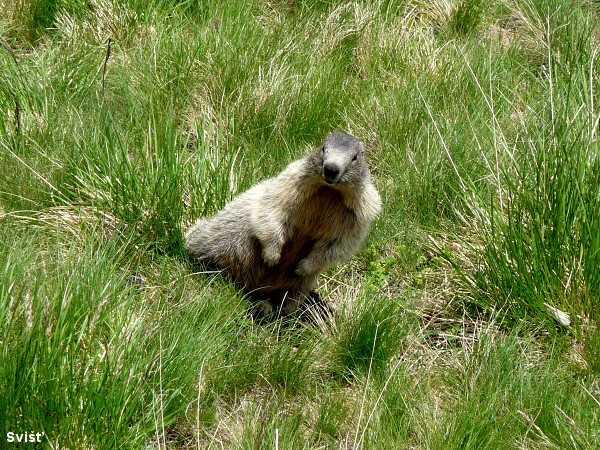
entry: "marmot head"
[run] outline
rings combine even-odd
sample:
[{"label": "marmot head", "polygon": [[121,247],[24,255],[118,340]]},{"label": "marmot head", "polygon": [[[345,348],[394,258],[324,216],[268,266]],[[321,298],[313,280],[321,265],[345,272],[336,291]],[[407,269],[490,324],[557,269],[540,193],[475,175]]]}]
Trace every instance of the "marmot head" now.
[{"label": "marmot head", "polygon": [[316,154],[319,156],[320,174],[324,182],[329,186],[359,185],[369,178],[369,173],[365,158],[365,147],[363,143],[352,135],[337,131],[327,134],[322,146]]}]

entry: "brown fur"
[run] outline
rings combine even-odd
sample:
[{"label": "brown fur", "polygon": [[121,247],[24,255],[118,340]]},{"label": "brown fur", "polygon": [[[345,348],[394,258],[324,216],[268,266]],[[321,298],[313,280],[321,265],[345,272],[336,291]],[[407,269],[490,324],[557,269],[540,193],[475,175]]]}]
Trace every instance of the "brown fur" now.
[{"label": "brown fur", "polygon": [[212,262],[226,271],[249,291],[254,291],[257,297],[270,300],[285,313],[293,311],[304,297],[310,296],[319,275],[326,268],[349,258],[357,251],[368,231],[372,220],[380,210],[380,198],[371,181],[363,144],[351,135],[334,131],[327,136],[323,145],[305,157],[292,163],[276,177],[263,181],[237,197],[215,216],[197,221],[186,233],[185,244],[189,256],[196,261]]}]

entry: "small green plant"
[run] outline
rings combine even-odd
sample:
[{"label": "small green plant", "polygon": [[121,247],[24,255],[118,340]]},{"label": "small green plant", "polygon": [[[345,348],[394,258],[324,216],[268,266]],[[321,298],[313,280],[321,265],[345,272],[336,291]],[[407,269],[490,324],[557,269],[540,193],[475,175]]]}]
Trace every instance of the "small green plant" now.
[{"label": "small green plant", "polygon": [[368,247],[367,254],[367,260],[366,273],[369,285],[377,289],[387,280],[390,275],[390,273],[397,264],[399,259],[394,256],[389,256],[381,257],[381,249],[374,244],[372,244]]}]

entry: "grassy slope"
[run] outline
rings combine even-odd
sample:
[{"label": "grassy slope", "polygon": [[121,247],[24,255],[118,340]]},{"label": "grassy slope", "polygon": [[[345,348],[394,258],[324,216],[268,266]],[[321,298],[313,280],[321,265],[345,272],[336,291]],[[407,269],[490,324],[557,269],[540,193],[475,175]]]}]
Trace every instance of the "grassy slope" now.
[{"label": "grassy slope", "polygon": [[[0,324],[0,443],[8,432],[44,431],[52,448],[240,448],[474,448],[600,448],[600,333],[597,329],[600,307],[600,189],[597,7],[586,1],[505,0],[332,2],[102,1],[0,0]],[[244,296],[219,274],[193,274],[181,251],[182,230],[198,216],[213,213],[238,192],[281,169],[334,128],[348,129],[368,143],[373,174],[385,207],[359,256],[323,276],[319,291],[336,309],[331,321],[310,327],[294,324],[254,325],[247,316]],[[572,326],[561,326],[545,305],[570,313]]]}]

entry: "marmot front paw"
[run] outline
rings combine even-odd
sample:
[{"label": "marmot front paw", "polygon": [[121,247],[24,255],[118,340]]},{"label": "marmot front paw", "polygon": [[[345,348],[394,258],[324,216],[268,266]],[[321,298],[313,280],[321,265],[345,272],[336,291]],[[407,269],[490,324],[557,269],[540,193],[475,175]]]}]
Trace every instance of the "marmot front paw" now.
[{"label": "marmot front paw", "polygon": [[278,246],[268,245],[263,248],[262,257],[264,262],[267,266],[272,267],[278,264],[280,260],[281,256],[281,248],[278,248]]}]

